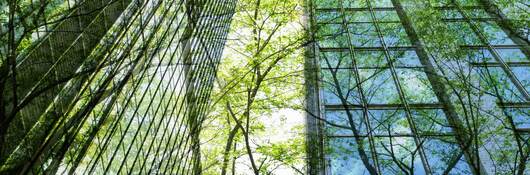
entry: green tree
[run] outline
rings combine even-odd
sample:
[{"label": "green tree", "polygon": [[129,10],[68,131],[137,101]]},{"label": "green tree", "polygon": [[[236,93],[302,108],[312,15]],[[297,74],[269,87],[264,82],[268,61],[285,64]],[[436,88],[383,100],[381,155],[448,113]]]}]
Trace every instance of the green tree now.
[{"label": "green tree", "polygon": [[[283,110],[300,108],[303,97],[302,89],[303,79],[303,48],[307,42],[302,15],[303,1],[263,0],[241,0],[238,4],[227,46],[218,74],[217,86],[213,100],[211,114],[204,127],[203,140],[207,140],[203,155],[213,155],[206,158],[203,167],[211,167],[205,171],[214,174],[227,174],[231,168],[233,173],[245,173],[233,167],[243,167],[247,162],[253,174],[273,174],[280,165],[301,173],[305,172],[300,165],[304,162],[303,137],[302,128],[291,125],[272,124],[271,120],[281,122],[279,113]],[[277,130],[282,126],[291,127],[282,131],[287,133],[290,128],[296,133],[281,141],[267,140],[267,137],[272,137],[271,133],[283,134]],[[302,117],[299,112],[293,112],[293,115],[283,116],[284,120]]]}]

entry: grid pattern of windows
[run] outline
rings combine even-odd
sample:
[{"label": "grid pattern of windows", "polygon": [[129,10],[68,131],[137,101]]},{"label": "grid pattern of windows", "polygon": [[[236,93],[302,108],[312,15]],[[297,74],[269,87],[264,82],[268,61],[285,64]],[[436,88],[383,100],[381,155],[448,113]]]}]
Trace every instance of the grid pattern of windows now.
[{"label": "grid pattern of windows", "polygon": [[[67,18],[49,30],[47,35],[30,45],[27,56],[22,54],[10,76],[18,76],[17,88],[19,98],[15,95],[0,99],[5,102],[13,100],[14,112],[8,111],[14,122],[4,124],[3,112],[0,121],[0,138],[4,141],[3,133],[8,136],[5,142],[0,142],[0,174],[202,174],[199,134],[209,106],[209,100],[237,0],[86,0],[71,11],[62,12]],[[30,1],[45,8],[48,1]],[[12,86],[1,92],[11,93]]]},{"label": "grid pattern of windows", "polygon": [[[498,24],[505,18],[491,12],[491,2],[484,0],[440,1],[425,7],[425,3],[395,0],[313,0],[311,10],[313,33],[316,40],[314,52],[318,73],[319,102],[320,106],[319,126],[324,149],[321,157],[325,167],[320,170],[327,174],[480,174],[485,172],[502,173],[530,173],[529,161],[530,103],[530,52],[527,39],[520,37],[504,25]],[[431,36],[424,30],[417,30],[419,23],[433,23]],[[416,7],[430,10],[430,18],[422,17]],[[457,47],[445,47],[452,44]]]}]

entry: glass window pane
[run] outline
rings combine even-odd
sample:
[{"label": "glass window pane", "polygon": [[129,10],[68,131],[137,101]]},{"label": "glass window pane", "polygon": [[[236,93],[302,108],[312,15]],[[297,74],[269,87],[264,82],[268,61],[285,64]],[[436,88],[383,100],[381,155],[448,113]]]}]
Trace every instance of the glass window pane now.
[{"label": "glass window pane", "polygon": [[470,9],[469,10],[467,9],[463,11],[471,18],[487,18],[491,17],[489,15],[484,9],[480,8],[473,8],[475,9]]},{"label": "glass window pane", "polygon": [[420,63],[419,58],[414,50],[400,50],[396,51],[390,51],[390,56],[396,60],[394,64],[397,67],[404,66],[409,67],[422,66],[421,61]]},{"label": "glass window pane", "polygon": [[337,8],[341,7],[339,5],[340,0],[315,0],[314,3],[317,9],[318,8]]},{"label": "glass window pane", "polygon": [[485,49],[475,50],[477,49],[470,49],[472,50],[467,50],[467,56],[470,62],[480,63],[491,62],[497,62],[494,58],[490,51],[489,51]]},{"label": "glass window pane", "polygon": [[321,52],[320,55],[320,64],[321,68],[347,68],[351,67],[351,60],[349,52]]},{"label": "glass window pane", "polygon": [[[366,169],[364,164],[359,155],[359,149],[357,148],[357,144],[353,138],[328,138],[328,149],[326,149],[329,160],[329,167],[331,174],[338,175],[357,175],[368,174],[368,170]],[[369,150],[368,144],[368,140],[366,139],[362,139],[364,147],[363,152],[365,152],[368,157],[370,162],[372,162],[371,157]]]},{"label": "glass window pane", "polygon": [[472,174],[466,161],[463,155],[458,158],[461,152],[459,147],[456,143],[454,137],[435,137],[433,138],[425,138],[427,139],[423,147],[425,151],[429,164],[434,174],[441,174],[446,171],[447,167],[452,164],[456,161],[456,165],[451,169],[449,174]]},{"label": "glass window pane", "polygon": [[391,0],[371,0],[371,5],[374,7],[393,7]]},{"label": "glass window pane", "polygon": [[371,127],[373,131],[373,134],[379,135],[400,134],[410,134],[410,127],[407,121],[406,116],[404,111],[400,110],[369,110],[370,117],[370,121]]},{"label": "glass window pane", "polygon": [[479,0],[457,0],[456,2],[461,6],[465,7],[466,6],[477,6],[481,4],[477,1]]},{"label": "glass window pane", "polygon": [[358,67],[369,68],[373,68],[387,66],[387,63],[383,51],[357,51],[355,57]]},{"label": "glass window pane", "polygon": [[[425,174],[425,172],[420,158],[417,152],[417,148],[412,137],[380,137],[375,139],[375,143],[379,162],[378,162],[381,168],[382,174]],[[405,173],[397,164],[404,165],[408,167],[415,167],[412,173],[410,169],[405,169]],[[395,155],[393,157],[389,155]]]},{"label": "glass window pane", "polygon": [[[521,102],[525,101],[521,94],[518,90],[505,72],[499,67],[489,67],[487,68],[482,68],[476,69],[478,75],[480,79],[480,84],[478,85],[481,89],[490,93],[496,95],[498,91],[498,96],[502,98],[506,102]],[[496,91],[495,86],[497,89]]]},{"label": "glass window pane", "polygon": [[407,101],[412,104],[415,103],[433,103],[437,102],[436,96],[432,90],[432,88],[426,74],[424,73],[422,69],[396,69],[396,73],[397,73],[403,90],[406,96]]},{"label": "glass window pane", "polygon": [[342,19],[340,13],[336,11],[317,11],[315,17],[317,22],[322,23],[338,23],[342,22]]},{"label": "glass window pane", "polygon": [[365,95],[369,104],[399,104],[400,100],[397,92],[392,78],[389,69],[361,69],[360,71],[361,81],[363,81],[361,84]]},{"label": "glass window pane", "polygon": [[333,48],[340,47],[347,47],[348,45],[348,40],[342,27],[340,24],[323,24],[318,28],[317,35],[317,40],[320,42],[318,43],[320,47],[335,47]]},{"label": "glass window pane", "polygon": [[460,11],[453,9],[452,9],[445,9],[441,11],[441,15],[443,19],[460,19],[464,17],[458,12]]},{"label": "glass window pane", "polygon": [[519,159],[517,154],[518,150],[517,144],[515,144],[515,138],[510,130],[505,128],[500,128],[504,126],[499,124],[496,130],[486,132],[490,133],[480,141],[484,143],[479,152],[488,154],[482,154],[481,160],[487,172],[496,172],[496,174],[500,174],[500,172],[512,172],[515,163]]},{"label": "glass window pane", "polygon": [[376,18],[380,21],[388,22],[389,21],[395,21],[399,22],[400,20],[398,15],[396,11],[394,10],[390,11],[379,11],[375,13]]},{"label": "glass window pane", "polygon": [[402,23],[383,23],[379,24],[381,32],[383,35],[384,40],[387,46],[391,47],[396,46],[410,46],[411,44],[406,33],[404,27],[400,24]]},{"label": "glass window pane", "polygon": [[362,110],[350,110],[351,115],[347,115],[346,110],[335,110],[331,111],[326,111],[325,116],[326,116],[327,126],[326,130],[328,135],[332,135],[353,136],[353,131],[349,122],[349,117],[352,117],[352,121],[353,121],[355,125],[355,129],[361,134],[365,135],[367,134],[366,127],[364,122],[363,114]]},{"label": "glass window pane", "polygon": [[343,6],[347,8],[365,8],[367,7],[366,2],[367,1],[361,0],[343,0]]},{"label": "glass window pane", "polygon": [[512,118],[516,128],[521,129],[529,129],[530,127],[530,108],[511,108],[513,109],[508,109],[506,110],[510,116]]},{"label": "glass window pane", "polygon": [[464,22],[448,22],[447,24],[448,30],[446,31],[453,35],[460,45],[482,45],[482,44],[468,24]]},{"label": "glass window pane", "polygon": [[351,34],[351,42],[353,46],[362,47],[376,47],[381,46],[381,45],[377,36],[374,25],[370,23],[362,23],[358,24],[350,24],[349,27],[349,31]]},{"label": "glass window pane", "polygon": [[348,22],[372,22],[371,15],[369,11],[356,11],[352,12],[346,12],[347,18],[346,18]]},{"label": "glass window pane", "polygon": [[512,71],[518,79],[522,85],[526,90],[528,92],[530,92],[530,67],[512,67],[511,69]]},{"label": "glass window pane", "polygon": [[446,117],[442,109],[415,109],[411,111],[413,115],[414,122],[418,131],[419,132],[423,134],[435,134],[433,135],[449,133],[452,131],[451,128],[447,122]]},{"label": "glass window pane", "polygon": [[490,44],[495,45],[514,45],[514,44],[511,39],[509,39],[505,32],[496,24],[493,22],[478,22],[474,23],[479,27],[486,37]]},{"label": "glass window pane", "polygon": [[506,62],[528,62],[530,61],[529,57],[528,59],[521,50],[522,49],[496,49],[501,58]]},{"label": "glass window pane", "polygon": [[[321,69],[321,83],[323,94],[324,104],[342,104],[342,99],[346,100],[350,104],[360,104],[360,98],[358,95],[358,89],[355,87],[356,83],[355,79],[353,75],[353,71],[349,69],[338,69],[334,77],[331,69]],[[338,88],[341,88],[342,93],[338,93]],[[339,83],[335,82],[335,78]]]}]

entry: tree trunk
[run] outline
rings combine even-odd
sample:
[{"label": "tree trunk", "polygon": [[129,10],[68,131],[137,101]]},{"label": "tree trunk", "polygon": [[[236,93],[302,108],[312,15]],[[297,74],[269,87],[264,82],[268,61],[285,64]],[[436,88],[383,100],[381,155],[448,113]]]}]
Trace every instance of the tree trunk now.
[{"label": "tree trunk", "polygon": [[223,153],[223,160],[221,172],[222,175],[226,175],[227,171],[226,172],[230,158],[230,156],[229,154],[232,148],[231,148],[233,144],[234,139],[239,129],[236,125],[235,127],[234,126],[230,131],[227,140],[224,152]]},{"label": "tree trunk", "polygon": [[421,64],[424,66],[424,70],[435,94],[442,105],[447,120],[456,136],[456,139],[466,158],[473,173],[478,175],[485,173],[482,164],[471,149],[471,138],[466,131],[464,126],[457,113],[456,108],[451,101],[447,90],[443,81],[440,77],[429,59],[428,53],[425,49],[411,23],[399,0],[391,0],[403,25],[407,34],[415,48]]}]

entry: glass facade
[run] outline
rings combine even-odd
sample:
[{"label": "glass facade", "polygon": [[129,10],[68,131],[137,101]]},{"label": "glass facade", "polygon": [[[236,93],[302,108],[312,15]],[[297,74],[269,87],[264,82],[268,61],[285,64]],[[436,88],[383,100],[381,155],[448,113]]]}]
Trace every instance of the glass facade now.
[{"label": "glass facade", "polygon": [[320,161],[321,168],[312,162],[313,173],[326,174],[524,174],[530,174],[530,50],[527,32],[528,19],[517,18],[517,13],[527,13],[530,9],[522,2],[515,2],[508,8],[489,0],[441,0],[428,2],[405,0],[311,0],[310,8],[312,34],[316,41],[311,48],[310,60],[316,69],[316,93],[309,95],[316,113],[308,116],[318,136],[313,143],[321,146],[319,150],[309,154]]},{"label": "glass facade", "polygon": [[[0,90],[9,95],[0,97],[0,102],[7,102],[9,119],[5,120],[0,110],[0,142],[0,155],[0,174],[202,174],[199,132],[206,117],[209,100],[224,46],[236,5],[236,0],[98,0],[74,1],[51,0],[47,1],[20,1],[22,12],[38,9],[39,13],[30,13],[29,17],[44,21],[46,31],[29,29],[23,24],[16,25],[16,30],[27,30],[34,41],[29,42],[17,59],[16,66],[16,83],[9,76],[7,90]],[[17,8],[17,13],[10,13],[17,19],[23,19]],[[55,14],[65,18],[58,22],[53,18]],[[41,12],[48,8],[55,13]],[[7,10],[6,3],[0,3]],[[18,87],[9,86],[15,83]]]}]

